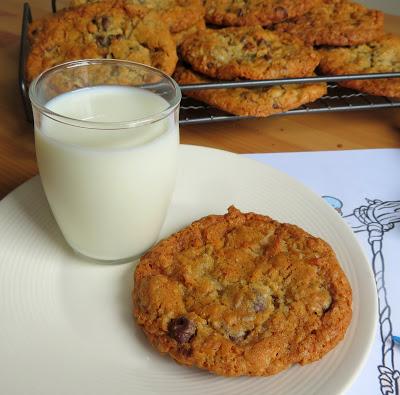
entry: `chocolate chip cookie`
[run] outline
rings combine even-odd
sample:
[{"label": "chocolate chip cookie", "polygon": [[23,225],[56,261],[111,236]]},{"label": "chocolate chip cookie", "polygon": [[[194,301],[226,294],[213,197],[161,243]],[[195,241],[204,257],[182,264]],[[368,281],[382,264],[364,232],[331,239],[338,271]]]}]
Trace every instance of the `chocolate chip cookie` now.
[{"label": "chocolate chip cookie", "polygon": [[299,77],[311,75],[319,62],[319,55],[314,49],[293,36],[284,33],[280,34],[266,30],[259,26],[250,27],[233,27],[216,30],[207,29],[200,34],[188,37],[179,47],[181,57],[192,66],[194,70],[213,78],[231,80],[239,78],[252,79],[268,79],[290,77]]},{"label": "chocolate chip cookie", "polygon": [[[186,95],[202,101],[222,110],[237,115],[241,115],[263,117],[282,112],[299,107],[300,105],[312,102],[326,94],[327,88],[325,83],[309,84],[302,85],[296,84],[278,85],[270,87],[247,89],[246,88],[224,89],[197,90],[185,92]],[[173,76],[176,81],[181,84],[204,83],[213,81],[203,76],[188,69],[183,66],[179,65],[176,69]]]},{"label": "chocolate chip cookie", "polygon": [[319,0],[317,5],[304,15],[284,22],[276,25],[275,30],[279,32],[288,32],[300,38],[310,45],[326,45],[343,46],[363,44],[381,37],[384,33],[384,16],[382,12],[375,10],[368,9],[365,7],[347,0]]},{"label": "chocolate chip cookie", "polygon": [[114,0],[85,5],[61,12],[55,15],[33,22],[30,27],[29,34],[31,49],[27,59],[27,78],[29,82],[42,71],[55,65],[71,60],[90,58],[107,58],[131,60],[153,66],[162,70],[168,74],[172,74],[177,63],[176,45],[167,27],[156,13],[128,3],[122,0]]},{"label": "chocolate chip cookie", "polygon": [[206,21],[212,24],[228,26],[234,26],[267,25],[279,22],[284,20],[302,15],[310,9],[316,2],[315,0],[223,0],[205,0],[206,16]]},{"label": "chocolate chip cookie", "polygon": [[[194,24],[198,23],[204,19],[205,10],[201,0],[126,0],[126,3],[156,11],[160,16],[163,21],[169,28],[172,33],[178,33],[188,29]],[[89,3],[93,3],[101,1],[113,1],[111,0],[72,0],[69,6],[74,7]]]},{"label": "chocolate chip cookie", "polygon": [[[320,67],[321,72],[327,75],[353,74],[366,73],[400,72],[400,37],[390,34],[386,34],[383,38],[369,43],[356,46],[341,48],[326,48],[319,51],[322,57]],[[384,96],[395,98],[400,98],[400,78],[394,78],[392,79],[354,80],[340,82],[340,85],[373,95]]]},{"label": "chocolate chip cookie", "polygon": [[163,353],[167,353],[180,364],[199,367],[224,376],[251,375],[255,376],[275,374],[296,363],[306,364],[321,358],[339,343],[343,338],[352,316],[352,295],[350,286],[330,246],[322,240],[312,236],[296,226],[277,222],[268,217],[252,213],[243,213],[231,206],[226,215],[211,215],[195,222],[186,228],[162,241],[142,257],[135,271],[133,297],[135,318],[154,347]]}]

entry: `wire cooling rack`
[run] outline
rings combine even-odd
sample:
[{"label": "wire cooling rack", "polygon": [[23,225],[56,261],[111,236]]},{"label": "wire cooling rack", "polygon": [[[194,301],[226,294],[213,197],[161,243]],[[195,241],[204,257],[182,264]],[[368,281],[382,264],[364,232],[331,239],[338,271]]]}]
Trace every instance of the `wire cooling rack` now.
[{"label": "wire cooling rack", "polygon": [[[332,82],[328,82],[328,91],[326,95],[314,102],[303,105],[295,109],[273,115],[272,116],[301,114],[346,111],[400,107],[400,100],[392,99],[384,97],[370,95],[342,87]],[[183,96],[180,109],[180,125],[234,120],[247,119],[252,117],[232,115],[205,104],[201,102],[185,96]],[[400,73],[389,73],[395,75],[388,78],[400,77]],[[293,83],[298,80],[293,78]],[[186,85],[182,88],[186,90]],[[357,78],[348,78],[352,80]],[[323,78],[321,81],[327,80]],[[199,87],[194,88],[199,90]]]},{"label": "wire cooling rack", "polygon": [[[338,86],[337,82],[348,80],[365,79],[400,78],[400,72],[388,73],[360,74],[333,76],[323,76],[300,78],[250,81],[217,82],[213,83],[181,85],[183,96],[180,108],[180,124],[183,125],[234,120],[247,119],[252,117],[232,115],[196,100],[185,96],[184,92],[189,90],[210,89],[257,88],[268,86],[296,83],[305,83],[328,82],[328,94],[312,103],[303,105],[298,108],[274,115],[287,115],[343,111],[364,110],[400,107],[400,100],[378,96],[374,96]],[[27,35],[29,25],[33,19],[29,3],[24,3],[21,33],[19,68],[19,85],[27,120],[33,122],[32,111],[28,93],[28,85],[25,78],[26,61],[29,50],[29,45]],[[56,0],[51,0],[52,11],[56,12]]]}]

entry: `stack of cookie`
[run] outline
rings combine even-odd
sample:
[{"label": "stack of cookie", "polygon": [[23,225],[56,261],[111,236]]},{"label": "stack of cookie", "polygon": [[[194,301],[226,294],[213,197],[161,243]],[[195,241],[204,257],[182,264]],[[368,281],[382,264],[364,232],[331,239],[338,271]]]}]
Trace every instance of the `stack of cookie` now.
[{"label": "stack of cookie", "polygon": [[[286,32],[298,36],[305,42],[318,47],[318,52],[321,56],[319,72],[324,75],[335,75],[394,72],[400,72],[400,37],[390,34],[384,34],[384,17],[382,12],[368,9],[358,4],[345,0],[318,0],[318,4],[302,16],[282,23],[275,26],[275,30],[279,32]],[[340,82],[340,85],[370,94],[396,98],[400,98],[400,79],[376,79],[372,80],[355,80]]]},{"label": "stack of cookie", "polygon": [[[205,0],[206,23],[222,26],[219,30],[208,30],[203,36],[189,37],[180,46],[179,57],[189,64],[192,70],[178,66],[175,77],[180,83],[208,82],[209,78],[226,79],[261,79],[312,76],[314,60],[318,62],[316,72],[323,75],[333,75],[400,71],[400,38],[384,34],[384,14],[347,0],[278,1],[274,0],[256,1],[231,1]],[[317,99],[325,93],[326,86],[322,84],[275,86],[271,88],[192,91],[188,95],[234,114],[264,116],[290,109]],[[341,85],[371,94],[392,97],[400,97],[400,79],[382,79],[378,80],[354,80],[340,83]],[[267,37],[261,40],[261,29]],[[251,40],[251,35],[258,36],[257,40]],[[245,66],[249,72],[242,72]]]},{"label": "stack of cookie", "polygon": [[[309,45],[305,44],[297,38],[285,33],[277,33],[264,29],[260,26],[231,27],[219,29],[206,29],[201,34],[189,36],[179,47],[180,57],[192,67],[192,70],[180,64],[174,74],[175,79],[182,84],[208,82],[213,78],[220,80],[231,80],[244,79],[255,80],[311,76],[318,65],[320,58],[317,52]],[[239,115],[265,116],[295,108],[302,104],[311,102],[326,94],[326,84],[290,85],[292,84],[254,89],[223,89],[192,91],[186,93],[190,96],[203,101],[228,112]]]},{"label": "stack of cookie", "polygon": [[[45,69],[66,61],[84,58],[114,58],[131,60],[154,66],[173,76],[181,84],[207,82],[221,80],[249,80],[290,78],[312,76],[316,72],[323,74],[339,74],[400,71],[400,38],[384,34],[382,13],[345,0],[119,0],[72,0],[70,7],[51,16],[31,23],[29,34],[31,50],[27,60],[26,76],[29,82]],[[219,89],[190,91],[186,94],[225,111],[238,115],[266,116],[291,109],[318,99],[326,93],[326,83],[302,85],[291,84],[253,89]],[[374,94],[400,98],[400,80],[395,80],[344,81],[342,85]]]},{"label": "stack of cookie", "polygon": [[[144,1],[136,0],[108,0],[102,1],[74,0],[71,7],[48,17],[34,21],[30,26],[28,36],[31,48],[27,60],[26,75],[28,83],[41,72],[48,68],[66,61],[88,58],[105,58],[130,60],[146,64],[160,69],[169,75],[173,73],[177,62],[176,45],[187,35],[193,33],[193,26],[198,27],[204,26],[204,9],[200,0],[185,0],[184,2],[172,0],[161,1],[155,0]],[[83,5],[77,5],[80,1]]]}]

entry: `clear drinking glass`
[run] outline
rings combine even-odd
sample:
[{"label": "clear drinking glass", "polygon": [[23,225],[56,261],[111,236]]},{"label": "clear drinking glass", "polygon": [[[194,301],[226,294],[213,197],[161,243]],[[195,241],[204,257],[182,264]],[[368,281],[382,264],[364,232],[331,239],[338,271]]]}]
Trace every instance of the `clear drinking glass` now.
[{"label": "clear drinking glass", "polygon": [[178,116],[181,93],[175,81],[157,69],[128,61],[101,59],[74,61],[57,66],[44,72],[32,82],[29,92],[34,114],[36,154],[43,187],[53,214],[67,242],[79,254],[102,261],[125,261],[139,256],[156,242],[168,209],[175,183],[179,139]]}]

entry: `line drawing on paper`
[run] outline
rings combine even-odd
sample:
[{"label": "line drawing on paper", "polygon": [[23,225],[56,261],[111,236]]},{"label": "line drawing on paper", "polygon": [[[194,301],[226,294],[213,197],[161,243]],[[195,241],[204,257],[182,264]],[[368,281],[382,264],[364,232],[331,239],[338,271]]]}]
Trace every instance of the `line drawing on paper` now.
[{"label": "line drawing on paper", "polygon": [[394,228],[396,223],[400,223],[400,201],[386,201],[366,199],[366,204],[355,208],[351,214],[343,215],[343,202],[338,198],[331,196],[322,196],[326,202],[332,206],[347,222],[355,233],[363,232],[367,232],[368,236],[368,241],[372,255],[372,265],[378,294],[379,312],[379,325],[381,344],[381,363],[377,367],[379,374],[378,376],[380,388],[382,395],[400,395],[400,372],[396,369],[394,351],[395,346],[391,316],[391,308],[387,290],[385,286],[385,261],[383,247],[384,234]]}]

